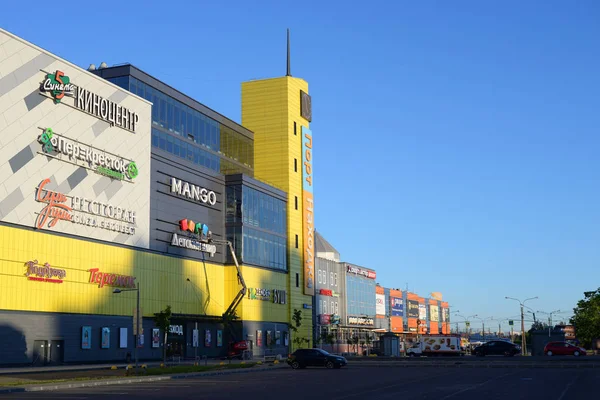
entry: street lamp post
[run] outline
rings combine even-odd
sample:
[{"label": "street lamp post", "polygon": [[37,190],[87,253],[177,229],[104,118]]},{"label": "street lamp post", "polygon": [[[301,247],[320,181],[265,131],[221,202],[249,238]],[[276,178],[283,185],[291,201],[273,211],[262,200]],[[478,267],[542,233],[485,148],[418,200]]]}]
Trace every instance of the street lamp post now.
[{"label": "street lamp post", "polygon": [[523,301],[521,301],[518,299],[506,296],[505,295],[505,299],[515,300],[515,301],[519,302],[520,306],[521,316],[521,323],[522,345],[522,354],[523,356],[527,355],[526,344],[526,338],[524,324],[524,312],[525,302],[529,301],[530,300],[538,299],[538,297],[528,298]]},{"label": "street lamp post", "polygon": [[538,309],[537,313],[540,313],[548,315],[548,334],[550,338],[551,336],[552,318],[553,313],[554,314],[561,313],[561,310],[556,310],[549,312],[539,311]]},{"label": "street lamp post", "polygon": [[139,324],[140,316],[140,298],[139,281],[136,288],[128,289],[121,289],[115,288],[113,291],[114,294],[118,294],[122,292],[131,291],[136,291],[137,298],[136,301],[136,317],[134,322],[135,332],[134,336],[135,340],[134,347],[134,351],[135,365],[136,373],[138,370],[138,339],[140,328]]}]

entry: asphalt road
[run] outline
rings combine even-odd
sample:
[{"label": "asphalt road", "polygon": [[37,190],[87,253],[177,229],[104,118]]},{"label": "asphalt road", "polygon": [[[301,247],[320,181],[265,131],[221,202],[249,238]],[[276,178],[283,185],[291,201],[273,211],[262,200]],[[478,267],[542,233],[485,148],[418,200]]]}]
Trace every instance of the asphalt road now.
[{"label": "asphalt road", "polygon": [[434,369],[425,367],[405,368],[392,367],[378,368],[356,365],[338,370],[314,369],[294,370],[286,368],[263,372],[163,381],[150,383],[71,389],[61,391],[17,393],[0,395],[0,399],[124,399],[185,399],[189,398],[217,400],[224,399],[271,398],[282,398],[286,400],[323,399],[332,400],[385,399],[455,399],[459,400],[528,399],[559,400],[597,398],[600,369],[455,369],[446,368]]}]

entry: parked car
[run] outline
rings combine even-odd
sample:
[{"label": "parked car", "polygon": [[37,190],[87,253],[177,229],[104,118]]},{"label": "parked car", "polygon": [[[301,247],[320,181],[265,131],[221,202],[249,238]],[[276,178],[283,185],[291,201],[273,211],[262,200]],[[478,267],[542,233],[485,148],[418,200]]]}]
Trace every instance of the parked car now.
[{"label": "parked car", "polygon": [[287,362],[294,369],[305,368],[309,366],[321,367],[325,367],[330,369],[337,368],[347,365],[347,361],[345,357],[333,355],[321,349],[299,349],[289,355]]},{"label": "parked car", "polygon": [[560,342],[550,342],[546,345],[544,349],[544,353],[548,356],[559,355],[572,355],[576,357],[586,355],[586,351],[584,348],[565,342],[558,341]]},{"label": "parked car", "polygon": [[511,342],[505,341],[490,341],[474,348],[472,353],[476,356],[497,355],[509,356],[513,356],[521,352],[521,347]]}]

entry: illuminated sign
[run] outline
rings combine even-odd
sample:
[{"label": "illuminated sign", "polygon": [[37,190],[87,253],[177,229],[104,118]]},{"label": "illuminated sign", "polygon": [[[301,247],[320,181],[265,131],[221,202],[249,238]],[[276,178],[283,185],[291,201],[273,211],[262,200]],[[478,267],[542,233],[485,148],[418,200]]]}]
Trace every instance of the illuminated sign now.
[{"label": "illuminated sign", "polygon": [[55,103],[60,103],[65,95],[72,96],[74,95],[75,87],[74,85],[70,83],[70,78],[64,75],[62,71],[57,70],[54,74],[47,74],[41,85],[40,90],[43,92],[48,92],[53,99]]},{"label": "illuminated sign", "polygon": [[169,333],[179,335],[184,335],[184,330],[182,325],[170,325],[169,328]]},{"label": "illuminated sign", "polygon": [[41,265],[38,264],[38,260],[32,260],[34,261],[29,261],[25,264],[27,268],[25,275],[28,280],[44,282],[55,283],[62,283],[64,278],[66,277],[66,272],[64,269],[60,269],[51,267],[48,263]]},{"label": "illuminated sign", "polygon": [[348,325],[352,325],[373,326],[374,324],[373,318],[366,317],[362,317],[348,316]]},{"label": "illuminated sign", "polygon": [[172,177],[171,180],[171,192],[187,197],[188,199],[207,204],[214,205],[216,204],[216,195],[214,191],[210,191],[206,189]]},{"label": "illuminated sign", "polygon": [[183,219],[179,221],[179,226],[180,230],[198,235],[198,238],[186,237],[179,237],[177,233],[173,233],[171,245],[207,253],[209,253],[212,258],[216,252],[216,245],[209,243],[212,238],[212,233],[206,224],[196,223],[193,220]]},{"label": "illuminated sign", "polygon": [[348,265],[347,266],[347,273],[349,273],[363,276],[370,279],[376,279],[376,273],[375,271],[371,271],[354,266]]},{"label": "illuminated sign", "polygon": [[326,289],[320,289],[319,295],[320,294],[326,296],[333,296],[332,290]]},{"label": "illuminated sign", "polygon": [[70,162],[74,163],[78,160],[83,161],[84,165],[77,165],[91,169],[98,173],[115,179],[122,180],[126,179],[130,181],[137,177],[138,173],[137,166],[135,162],[69,139],[61,135],[56,134],[51,128],[46,128],[38,138],[38,142],[42,145],[42,149],[46,155],[60,159],[57,155],[64,155],[68,156]]},{"label": "illuminated sign", "polygon": [[89,283],[93,283],[98,284],[99,289],[104,286],[108,286],[124,288],[136,288],[135,277],[117,274],[112,273],[100,272],[98,268],[94,268],[87,271],[90,272]]},{"label": "illuminated sign", "polygon": [[[35,200],[42,203],[46,204],[39,213],[36,219],[35,227],[39,229],[48,228],[53,228],[58,222],[62,220],[83,225],[124,233],[132,235],[135,234],[135,227],[128,224],[135,224],[136,220],[136,213],[118,206],[93,200],[78,196],[72,196],[68,197],[62,193],[45,189],[50,182],[48,178],[41,182],[37,189]],[[93,216],[97,216],[120,222],[100,220]]]},{"label": "illuminated sign", "polygon": [[312,157],[312,132],[307,128],[302,125],[302,159],[303,163],[302,167],[303,197],[303,217],[304,277],[304,294],[312,296],[315,294],[314,259],[314,209],[313,186]]},{"label": "illuminated sign", "polygon": [[324,314],[320,315],[320,324],[323,325],[328,325],[330,324],[331,316],[328,314]]}]

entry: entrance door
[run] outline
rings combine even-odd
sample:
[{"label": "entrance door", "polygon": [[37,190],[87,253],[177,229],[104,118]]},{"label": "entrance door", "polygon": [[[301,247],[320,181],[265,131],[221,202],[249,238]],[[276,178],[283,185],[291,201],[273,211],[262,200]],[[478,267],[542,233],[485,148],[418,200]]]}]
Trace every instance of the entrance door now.
[{"label": "entrance door", "polygon": [[52,340],[50,344],[50,353],[49,357],[50,363],[55,364],[64,364],[64,340]]},{"label": "entrance door", "polygon": [[48,342],[41,340],[34,341],[33,358],[33,364],[36,366],[41,366],[45,365],[47,361],[48,349]]}]

